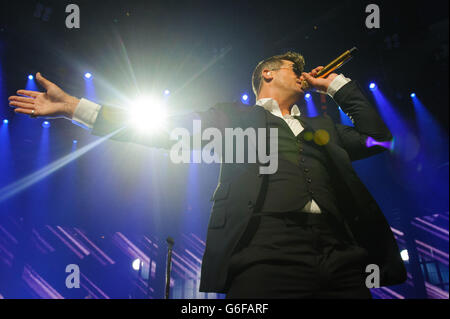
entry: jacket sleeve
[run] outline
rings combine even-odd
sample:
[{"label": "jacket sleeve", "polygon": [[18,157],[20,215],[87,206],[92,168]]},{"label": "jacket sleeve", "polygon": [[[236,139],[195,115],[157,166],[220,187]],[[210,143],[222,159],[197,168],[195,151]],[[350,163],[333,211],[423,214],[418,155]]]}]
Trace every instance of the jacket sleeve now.
[{"label": "jacket sleeve", "polygon": [[228,126],[229,120],[228,110],[231,104],[224,103],[220,103],[203,112],[193,112],[180,115],[171,116],[166,119],[166,124],[163,128],[156,130],[139,130],[132,125],[129,120],[130,117],[129,110],[120,108],[107,106],[102,106],[95,122],[91,134],[99,136],[105,136],[111,134],[110,139],[123,142],[128,142],[140,144],[151,147],[168,149],[178,141],[175,137],[171,137],[171,133],[176,128],[182,128],[189,132],[191,139],[194,137],[193,126],[193,120],[200,120],[202,130],[211,127],[217,128],[222,132]]},{"label": "jacket sleeve", "polygon": [[349,117],[352,121],[355,127],[338,124],[336,126],[339,137],[344,148],[349,155],[352,161],[363,159],[381,153],[387,149],[378,145],[368,147],[366,143],[369,137],[373,138],[376,142],[389,142],[393,139],[391,132],[368,100],[364,95],[356,82],[351,81],[339,90],[334,96],[334,100]]}]

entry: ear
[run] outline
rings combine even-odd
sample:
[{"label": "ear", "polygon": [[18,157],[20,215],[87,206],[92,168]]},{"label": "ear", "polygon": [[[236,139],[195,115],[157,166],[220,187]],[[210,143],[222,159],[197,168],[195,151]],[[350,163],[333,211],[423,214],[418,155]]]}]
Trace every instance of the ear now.
[{"label": "ear", "polygon": [[273,71],[268,69],[264,69],[262,72],[262,76],[264,79],[264,80],[268,82],[272,80],[273,78]]}]

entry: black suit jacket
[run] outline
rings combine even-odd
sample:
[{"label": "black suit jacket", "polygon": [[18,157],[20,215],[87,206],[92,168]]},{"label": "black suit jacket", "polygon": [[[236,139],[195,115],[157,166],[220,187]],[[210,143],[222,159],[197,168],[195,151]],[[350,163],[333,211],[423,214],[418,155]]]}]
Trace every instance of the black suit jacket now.
[{"label": "black suit jacket", "polygon": [[[392,136],[389,130],[361,91],[357,83],[352,81],[348,83],[335,94],[334,99],[354,123],[354,127],[336,124],[327,116],[311,118],[301,117],[301,123],[313,131],[326,130],[329,136],[329,142],[322,147],[331,159],[331,169],[340,180],[340,186],[336,189],[339,205],[353,235],[359,244],[369,251],[369,263],[380,266],[380,282],[382,286],[400,284],[406,280],[406,270],[390,227],[379,207],[359,178],[351,165],[352,161],[366,158],[384,151],[383,147],[375,146],[370,148],[366,147],[366,140],[369,136],[378,141],[390,141]],[[200,291],[217,292],[226,292],[226,284],[229,260],[240,239],[248,226],[252,214],[260,208],[265,196],[264,187],[267,175],[260,175],[260,163],[244,163],[238,164],[222,163],[218,185],[212,197],[213,205],[209,222],[206,245],[202,265]],[[219,128],[223,134],[225,128],[267,128],[266,121],[267,111],[261,107],[250,107],[235,103],[221,103],[204,112],[194,113],[169,118],[173,127],[192,127],[192,119],[201,119],[203,129],[210,127]],[[105,135],[120,129],[112,138],[116,140],[134,142],[156,147],[168,148],[176,142],[169,139],[169,131],[162,131],[149,135],[140,135],[124,125],[125,111],[117,108],[102,107],[93,129],[93,134]]]}]

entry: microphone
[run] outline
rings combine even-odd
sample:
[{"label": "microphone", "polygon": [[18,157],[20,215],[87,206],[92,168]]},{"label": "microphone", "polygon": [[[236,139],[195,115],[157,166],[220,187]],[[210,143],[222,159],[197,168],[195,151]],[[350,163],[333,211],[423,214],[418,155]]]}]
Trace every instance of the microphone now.
[{"label": "microphone", "polygon": [[[354,53],[355,53],[359,50],[355,47],[354,47],[342,54],[337,58],[324,67],[321,71],[319,71],[315,78],[324,78],[328,76],[328,75],[341,67],[351,59],[352,59]],[[306,80],[302,80],[302,86],[304,90],[308,90],[310,87]]]},{"label": "microphone", "polygon": [[173,244],[174,246],[174,241],[172,237],[168,237],[166,240],[166,241],[170,248],[172,248]]}]

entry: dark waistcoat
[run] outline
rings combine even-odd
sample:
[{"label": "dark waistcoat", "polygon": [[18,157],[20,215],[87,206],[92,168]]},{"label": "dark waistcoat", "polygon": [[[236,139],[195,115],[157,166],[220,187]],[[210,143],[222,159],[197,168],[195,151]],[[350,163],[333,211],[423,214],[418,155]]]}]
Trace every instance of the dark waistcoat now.
[{"label": "dark waistcoat", "polygon": [[268,114],[267,119],[267,124],[269,128],[278,128],[278,169],[275,174],[268,175],[267,193],[261,211],[263,213],[269,213],[299,211],[310,201],[314,199],[323,212],[329,212],[341,220],[332,178],[328,170],[330,166],[328,157],[320,145],[316,144],[313,133],[306,128],[296,137],[286,122],[282,119],[272,114]]}]

